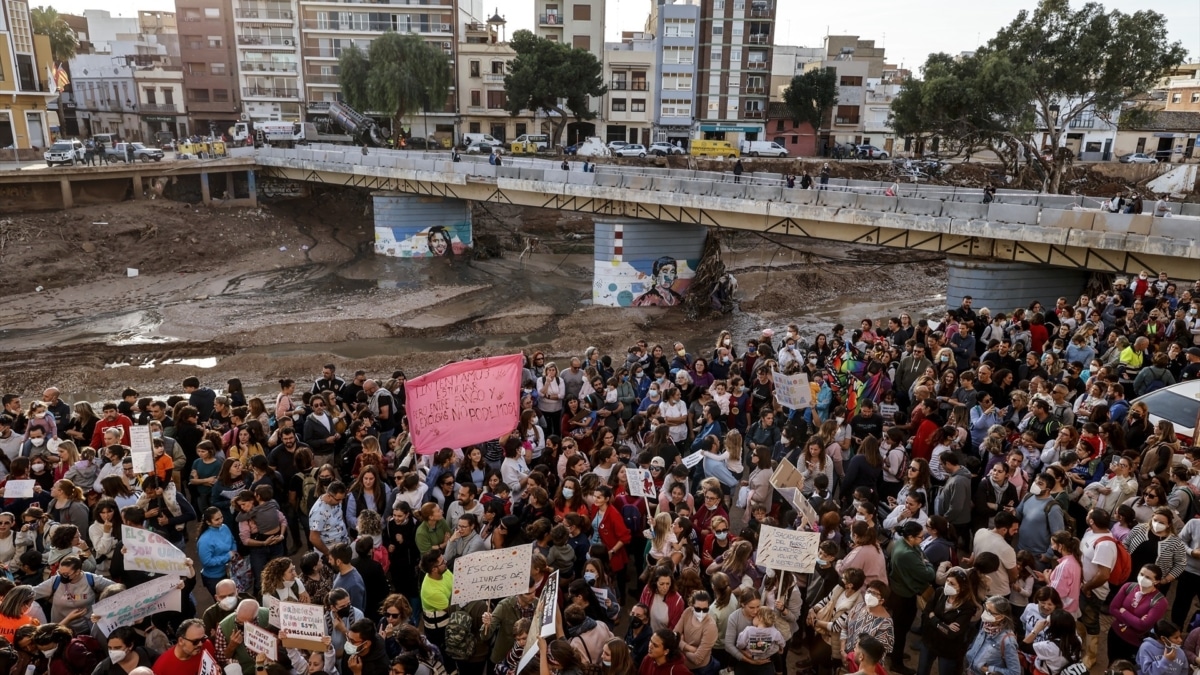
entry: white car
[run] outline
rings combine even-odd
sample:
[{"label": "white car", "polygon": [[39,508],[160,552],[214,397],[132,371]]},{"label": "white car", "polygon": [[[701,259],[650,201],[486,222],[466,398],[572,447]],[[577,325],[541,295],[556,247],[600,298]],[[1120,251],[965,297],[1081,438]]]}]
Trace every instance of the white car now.
[{"label": "white car", "polygon": [[614,155],[621,157],[638,157],[642,158],[646,157],[647,153],[646,147],[640,144],[626,144],[614,151]]},{"label": "white car", "polygon": [[624,141],[610,141],[606,146],[609,150],[615,153],[616,151],[625,146],[629,144]]},{"label": "white car", "polygon": [[675,155],[682,155],[686,153],[682,148],[666,142],[652,143],[648,150],[649,154],[658,156]]},{"label": "white car", "polygon": [[1131,153],[1122,156],[1118,159],[1120,163],[1157,164],[1158,163],[1157,159],[1144,153]]},{"label": "white car", "polygon": [[875,146],[869,145],[860,145],[858,148],[858,155],[860,158],[871,159],[880,159],[885,160],[889,158],[889,154],[885,151]]},{"label": "white car", "polygon": [[469,145],[467,149],[467,153],[472,154],[493,154],[493,152],[501,155],[505,154],[502,145],[497,144],[495,145],[485,142],[476,142]]},{"label": "white car", "polygon": [[[1194,444],[1196,437],[1196,430],[1195,426],[1200,408],[1200,380],[1190,380],[1161,388],[1135,399],[1131,403],[1143,402],[1150,411],[1150,422],[1155,426],[1161,419],[1172,422],[1177,437],[1184,448]],[[1183,456],[1176,454],[1175,463],[1179,463]]]},{"label": "white car", "polygon": [[72,165],[83,162],[86,150],[82,142],[78,140],[61,140],[55,142],[44,154],[44,159],[48,167],[52,167],[56,164]]}]

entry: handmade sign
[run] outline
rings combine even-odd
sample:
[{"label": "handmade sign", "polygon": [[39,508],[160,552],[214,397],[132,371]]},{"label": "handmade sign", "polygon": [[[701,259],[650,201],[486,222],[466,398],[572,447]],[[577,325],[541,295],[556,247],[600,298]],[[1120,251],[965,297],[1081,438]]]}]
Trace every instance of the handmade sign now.
[{"label": "handmade sign", "polygon": [[35,481],[31,479],[25,480],[13,480],[9,479],[5,485],[3,498],[8,499],[29,499],[33,498]]},{"label": "handmade sign", "polygon": [[206,651],[202,651],[200,665],[196,675],[225,675],[213,656]]},{"label": "handmade sign", "polygon": [[544,586],[539,603],[540,612],[534,615],[535,620],[539,621],[541,637],[549,637],[555,635],[558,606],[558,593],[559,571],[555,570],[548,578]]},{"label": "handmade sign", "polygon": [[636,498],[649,498],[655,496],[655,488],[652,476],[650,471],[637,468],[627,468],[625,469],[629,495]]},{"label": "handmade sign", "polygon": [[268,631],[263,629],[258,626],[251,623],[244,623],[244,643],[246,647],[251,653],[258,654],[264,654],[273,660],[278,651],[278,641],[277,637]]},{"label": "handmade sign", "polygon": [[755,562],[762,567],[800,573],[810,573],[814,571],[820,540],[820,533],[794,530],[762,525],[760,531],[759,548]]},{"label": "handmade sign", "polygon": [[406,410],[410,425],[410,438],[418,454],[430,455],[445,447],[464,447],[499,437],[515,429],[519,420],[523,355],[518,354],[452,363],[405,382]]},{"label": "handmade sign", "polygon": [[322,606],[310,604],[289,602],[279,602],[279,617],[281,631],[286,631],[288,637],[280,639],[284,647],[314,650],[323,652],[325,647],[321,639],[326,636],[324,610]]},{"label": "handmade sign", "polygon": [[778,371],[772,371],[775,397],[780,405],[791,410],[801,410],[812,406],[812,394],[807,375],[803,372],[792,375],[785,375]]},{"label": "handmade sign", "polygon": [[264,606],[269,610],[269,617],[268,624],[276,628],[280,628],[279,619],[279,598],[273,595],[264,595]]},{"label": "handmade sign", "polygon": [[160,535],[149,530],[122,525],[122,543],[125,549],[124,560],[126,569],[157,574],[175,574],[187,576],[190,571],[187,555]]},{"label": "handmade sign", "polygon": [[144,452],[131,452],[132,467],[135,474],[147,474],[154,473],[154,461],[152,453]]},{"label": "handmade sign", "polygon": [[528,592],[533,545],[525,546],[473,553],[455,560],[454,578],[452,603],[460,607],[472,601],[507,597]]},{"label": "handmade sign", "polygon": [[689,470],[695,467],[695,466],[703,461],[703,453],[698,451],[682,457],[681,461]]},{"label": "handmade sign", "polygon": [[181,601],[178,577],[168,575],[153,579],[134,588],[118,593],[96,602],[93,606],[91,613],[100,617],[96,623],[105,636],[109,635],[113,629],[122,626],[130,626],[148,616],[169,611],[180,611]]},{"label": "handmade sign", "polygon": [[152,454],[153,449],[151,432],[149,426],[134,426],[130,428],[130,448],[132,453],[141,453]]}]

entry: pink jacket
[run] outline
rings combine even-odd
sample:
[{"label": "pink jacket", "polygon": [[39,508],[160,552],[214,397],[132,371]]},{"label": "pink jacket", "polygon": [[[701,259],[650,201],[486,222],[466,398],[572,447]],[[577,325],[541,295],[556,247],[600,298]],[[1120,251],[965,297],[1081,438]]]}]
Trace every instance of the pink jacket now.
[{"label": "pink jacket", "polygon": [[1135,608],[1134,603],[1139,586],[1135,583],[1125,583],[1115,594],[1110,603],[1110,613],[1113,618],[1112,630],[1124,641],[1131,645],[1138,646],[1154,627],[1157,621],[1165,616],[1169,604],[1164,596],[1156,591],[1151,594],[1143,595]]},{"label": "pink jacket", "polygon": [[1079,599],[1082,571],[1081,564],[1072,555],[1065,555],[1053,569],[1050,574],[1048,585],[1058,591],[1063,603],[1063,609],[1077,619],[1081,616]]},{"label": "pink jacket", "polygon": [[878,546],[868,545],[855,547],[845,558],[837,562],[836,566],[839,573],[851,568],[857,568],[863,571],[865,578],[864,585],[874,580],[879,580],[888,585],[888,578],[886,568],[886,558]]}]

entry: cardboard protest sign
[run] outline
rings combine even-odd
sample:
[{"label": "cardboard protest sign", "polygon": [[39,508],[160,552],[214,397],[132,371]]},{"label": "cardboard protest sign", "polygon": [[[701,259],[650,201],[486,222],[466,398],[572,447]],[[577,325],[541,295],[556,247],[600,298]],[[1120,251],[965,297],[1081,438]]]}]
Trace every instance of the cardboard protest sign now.
[{"label": "cardboard protest sign", "polygon": [[472,601],[507,597],[528,592],[532,551],[532,545],[473,553],[455,560],[454,579],[452,604],[462,606]]},{"label": "cardboard protest sign", "polygon": [[180,550],[160,535],[149,530],[122,525],[122,543],[126,550],[124,560],[126,569],[158,574],[171,574],[188,575],[191,568],[187,565],[188,558],[184,552]]},{"label": "cardboard protest sign", "polygon": [[287,637],[280,640],[284,647],[324,651],[325,647],[321,639],[326,637],[324,608],[319,605],[289,602],[279,602],[279,610],[280,630],[287,632]]},{"label": "cardboard protest sign", "polygon": [[763,525],[761,529],[756,563],[760,566],[772,569],[803,573],[810,573],[814,571],[820,540],[820,533],[808,531],[799,531]]},{"label": "cardboard protest sign", "polygon": [[269,615],[269,625],[278,629],[280,627],[279,620],[279,599],[273,595],[264,595],[264,606],[268,609]]},{"label": "cardboard protest sign", "polygon": [[703,461],[703,453],[698,451],[687,455],[683,456],[681,460],[684,466],[690,470]]},{"label": "cardboard protest sign", "polygon": [[[540,627],[537,633],[544,637],[555,636],[558,607],[558,593],[559,573],[556,569],[548,578],[544,586],[539,603],[539,612],[535,612],[534,619]],[[531,631],[532,635],[536,631]]]},{"label": "cardboard protest sign", "polygon": [[792,375],[785,375],[778,371],[772,371],[775,397],[780,405],[791,410],[801,410],[812,406],[812,393],[806,373],[799,373]]},{"label": "cardboard protest sign", "polygon": [[181,603],[179,586],[180,578],[173,576],[163,576],[96,602],[93,606],[91,613],[100,617],[96,624],[107,637],[116,627],[129,626],[148,616],[169,611],[180,611]]},{"label": "cardboard protest sign", "polygon": [[789,487],[796,488],[802,488],[804,483],[804,478],[802,474],[787,458],[783,458],[779,463],[772,475],[770,479],[770,484],[776,489]]},{"label": "cardboard protest sign", "polygon": [[254,624],[250,623],[244,624],[244,643],[246,647],[251,653],[258,654],[264,654],[273,660],[278,652],[278,640],[276,636]]},{"label": "cardboard protest sign", "polygon": [[141,453],[152,454],[153,449],[151,432],[149,426],[132,426],[130,429],[130,448],[132,453]]},{"label": "cardboard protest sign", "polygon": [[499,437],[515,429],[519,421],[521,380],[524,357],[520,354],[492,357],[452,363],[405,382],[406,406],[413,446],[419,454],[430,455],[445,447],[463,447]]},{"label": "cardboard protest sign", "polygon": [[154,461],[152,453],[135,452],[131,453],[132,467],[135,474],[149,474],[154,473]]},{"label": "cardboard protest sign", "polygon": [[26,499],[33,498],[34,492],[35,481],[31,479],[26,480],[8,480],[5,485],[4,494],[4,499]]},{"label": "cardboard protest sign", "polygon": [[626,468],[625,471],[629,494],[631,497],[640,498],[648,498],[655,497],[655,487],[650,471],[637,468]]},{"label": "cardboard protest sign", "polygon": [[213,656],[206,651],[202,651],[201,656],[201,660],[197,675],[225,675]]}]

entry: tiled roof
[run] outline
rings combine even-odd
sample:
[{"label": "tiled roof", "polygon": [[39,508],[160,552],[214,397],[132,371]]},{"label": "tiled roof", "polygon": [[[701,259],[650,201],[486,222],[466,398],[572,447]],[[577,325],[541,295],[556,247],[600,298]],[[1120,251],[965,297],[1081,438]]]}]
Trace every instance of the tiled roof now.
[{"label": "tiled roof", "polygon": [[1147,123],[1137,125],[1137,130],[1144,131],[1189,131],[1200,132],[1200,112],[1180,111],[1156,111],[1149,113]]}]

